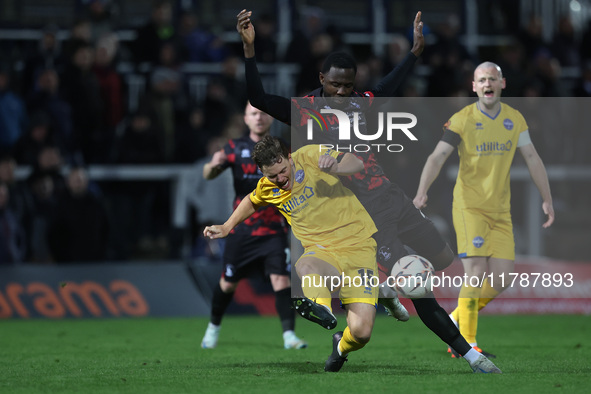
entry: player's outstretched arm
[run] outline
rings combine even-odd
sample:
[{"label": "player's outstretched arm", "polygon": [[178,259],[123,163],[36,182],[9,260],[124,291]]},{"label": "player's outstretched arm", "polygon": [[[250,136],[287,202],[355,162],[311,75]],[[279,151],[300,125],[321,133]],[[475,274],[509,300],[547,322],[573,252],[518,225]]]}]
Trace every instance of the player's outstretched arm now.
[{"label": "player's outstretched arm", "polygon": [[421,174],[420,181],[415,198],[412,200],[416,208],[421,209],[427,206],[427,202],[428,198],[427,193],[431,185],[439,174],[443,165],[454,150],[453,146],[448,143],[443,141],[439,141],[434,150],[427,160]]},{"label": "player's outstretched arm", "polygon": [[354,174],[359,172],[364,169],[364,165],[362,160],[361,160],[351,153],[345,153],[341,161],[339,163],[335,157],[327,155],[321,155],[319,158],[318,165],[321,170],[329,173],[335,175],[342,176],[346,176]]},{"label": "player's outstretched arm", "polygon": [[533,144],[529,144],[519,148],[522,155],[528,167],[531,177],[539,191],[543,201],[542,206],[543,211],[547,216],[547,221],[541,226],[544,228],[550,227],[554,221],[555,216],[549,182],[545,167]]},{"label": "player's outstretched arm", "polygon": [[205,237],[212,239],[223,238],[227,236],[234,227],[241,223],[253,214],[254,214],[257,208],[250,199],[250,195],[247,195],[242,201],[226,222],[222,225],[216,225],[208,226],[205,228],[203,233]]}]

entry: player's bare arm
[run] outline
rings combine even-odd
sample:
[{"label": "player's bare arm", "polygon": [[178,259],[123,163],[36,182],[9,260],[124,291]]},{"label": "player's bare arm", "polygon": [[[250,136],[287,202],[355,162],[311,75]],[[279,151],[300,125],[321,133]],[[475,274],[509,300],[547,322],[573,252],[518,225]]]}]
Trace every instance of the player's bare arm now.
[{"label": "player's bare arm", "polygon": [[334,157],[327,155],[320,155],[318,165],[321,170],[335,175],[346,176],[354,174],[359,172],[364,169],[364,165],[362,161],[354,155],[350,153],[346,153],[343,157],[340,163]]},{"label": "player's bare arm", "polygon": [[555,216],[550,188],[547,173],[544,165],[533,144],[529,144],[519,148],[529,170],[531,178],[538,189],[543,200],[542,207],[544,214],[547,215],[547,221],[541,226],[544,228],[550,227],[554,221]]},{"label": "player's bare arm", "polygon": [[453,151],[454,147],[448,143],[443,141],[439,141],[431,155],[428,158],[423,169],[420,179],[420,181],[415,198],[412,200],[416,208],[421,209],[427,206],[428,197],[427,193],[431,185],[440,173],[442,167]]},{"label": "player's bare arm", "polygon": [[223,225],[216,225],[208,226],[205,228],[203,233],[205,237],[212,239],[224,238],[229,234],[231,230],[255,213],[258,207],[254,205],[250,199],[250,195],[247,195],[228,219]]},{"label": "player's bare arm", "polygon": [[255,56],[254,45],[255,36],[255,32],[254,27],[250,19],[252,12],[244,9],[237,15],[237,23],[236,28],[241,37],[243,44],[244,56],[247,58],[251,58]]},{"label": "player's bare arm", "polygon": [[422,53],[425,45],[423,33],[423,23],[421,19],[422,12],[420,11],[416,14],[413,26],[413,46],[411,51],[415,56],[419,57]]},{"label": "player's bare arm", "polygon": [[203,177],[208,180],[216,178],[223,171],[222,166],[227,160],[227,156],[223,150],[223,149],[214,153],[212,160],[204,165],[203,172]]}]

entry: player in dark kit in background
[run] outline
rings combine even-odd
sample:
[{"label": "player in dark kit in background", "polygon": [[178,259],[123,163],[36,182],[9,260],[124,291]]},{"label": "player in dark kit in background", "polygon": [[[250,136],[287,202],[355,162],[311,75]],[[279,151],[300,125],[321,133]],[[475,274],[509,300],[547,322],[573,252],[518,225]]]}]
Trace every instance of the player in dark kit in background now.
[{"label": "player in dark kit in background", "polygon": [[[376,237],[378,262],[385,267],[388,274],[395,261],[407,254],[404,243],[432,262],[435,268],[440,270],[450,265],[454,257],[452,250],[433,225],[413,204],[412,200],[395,184],[390,182],[372,152],[364,154],[355,153],[364,161],[365,169],[361,176],[357,175],[344,182],[356,195],[374,221],[378,230]],[[329,107],[331,98],[340,101],[340,110],[347,112],[346,106],[354,103],[350,98],[391,97],[424,49],[420,11],[415,17],[413,34],[414,40],[412,50],[399,65],[382,79],[373,90],[362,93],[353,90],[356,72],[356,62],[350,55],[343,53],[328,55],[319,76],[322,87],[307,95],[307,104],[316,110]],[[292,107],[299,112],[298,101],[265,93],[257,70],[254,48],[255,31],[250,19],[252,12],[244,10],[238,14],[237,30],[243,40],[248,96],[251,104],[281,121],[295,127],[296,132],[302,131],[300,126],[307,123],[309,115],[303,110],[298,124],[291,124]],[[471,347],[462,336],[443,308],[439,305],[433,295],[412,301],[419,316],[425,325],[466,359],[475,372],[502,372],[494,366],[485,370],[478,368],[483,356]],[[331,127],[313,143],[338,145],[338,121]],[[380,304],[391,297],[394,291],[387,286],[380,286]],[[362,121],[359,121],[360,133],[367,134],[366,130],[361,130]],[[351,143],[362,142],[352,139]],[[390,294],[381,291],[390,290]],[[353,111],[360,111],[357,106]]]},{"label": "player in dark kit in background", "polygon": [[[280,319],[283,331],[284,347],[299,349],[307,347],[307,343],[295,336],[295,313],[291,308],[291,288],[287,252],[288,248],[287,237],[288,226],[284,218],[272,205],[260,210],[234,229],[227,239],[223,255],[224,269],[218,285],[214,290],[212,304],[211,319],[201,344],[202,348],[214,348],[217,344],[223,316],[232,299],[239,281],[257,272],[263,272],[270,277],[272,287],[275,293],[276,309]],[[263,176],[251,157],[254,145],[268,135],[273,119],[268,115],[247,103],[244,120],[249,129],[249,134],[237,139],[230,140],[223,149],[214,154],[212,160],[204,166],[203,175],[205,179],[213,179],[226,169],[232,166],[235,194],[234,209],[257,185],[259,179]]]}]

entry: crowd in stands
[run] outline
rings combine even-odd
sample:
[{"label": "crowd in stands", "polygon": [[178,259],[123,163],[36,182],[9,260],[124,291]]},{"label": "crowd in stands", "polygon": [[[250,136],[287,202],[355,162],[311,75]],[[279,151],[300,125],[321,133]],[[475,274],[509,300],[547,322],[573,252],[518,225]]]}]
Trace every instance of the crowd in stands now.
[{"label": "crowd in stands", "polygon": [[[19,59],[4,55],[0,68],[0,264],[19,262],[60,263],[133,258],[142,244],[168,246],[168,186],[149,182],[138,182],[122,185],[97,184],[89,181],[85,166],[96,164],[189,164],[207,157],[220,148],[227,139],[237,137],[245,131],[241,115],[246,99],[245,83],[240,77],[241,48],[223,41],[198,14],[189,10],[179,11],[174,1],[155,0],[150,15],[131,41],[120,40],[106,0],[86,1],[66,40],[58,40],[58,26],[48,23],[36,47],[18,53]],[[540,18],[533,15],[525,29],[514,34],[512,43],[497,50],[494,58],[480,59],[469,53],[460,40],[461,25],[457,17],[451,16],[443,24],[425,27],[433,37],[418,63],[429,67],[428,77],[413,74],[399,91],[401,96],[438,97],[471,95],[472,69],[483,60],[497,61],[509,82],[504,96],[591,97],[591,23],[577,35],[568,16],[560,19],[554,38],[549,42],[543,40]],[[275,19],[271,14],[256,15],[256,50],[259,63],[296,63],[300,71],[295,82],[294,96],[303,94],[317,87],[319,65],[327,54],[336,50],[352,51],[359,60],[357,90],[369,89],[407,54],[410,46],[407,35],[394,36],[383,57],[346,45],[341,30],[328,24],[322,10],[309,6],[300,13],[289,45],[283,53],[278,53]],[[191,95],[182,65],[188,63],[212,63],[220,65],[219,72],[209,78],[204,98],[200,101]],[[589,156],[576,146],[589,146],[589,134],[577,132],[582,144],[564,144],[565,151],[544,159],[547,164],[589,164]],[[124,62],[146,78],[146,89],[135,108],[129,108],[127,97],[129,88],[119,66]],[[581,77],[572,84],[562,84],[561,71],[564,67],[577,68]],[[33,169],[27,180],[17,181],[13,174],[17,165],[29,166]],[[24,66],[16,71],[14,63],[18,60]],[[66,166],[69,170],[65,178],[62,172]],[[536,141],[536,146],[543,146],[545,141]]]}]

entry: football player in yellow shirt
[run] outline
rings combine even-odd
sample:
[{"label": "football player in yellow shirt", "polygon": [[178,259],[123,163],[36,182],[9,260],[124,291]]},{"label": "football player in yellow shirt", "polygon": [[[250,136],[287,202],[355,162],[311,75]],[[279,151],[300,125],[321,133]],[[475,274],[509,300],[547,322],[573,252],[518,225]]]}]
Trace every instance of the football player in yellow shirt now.
[{"label": "football player in yellow shirt", "polygon": [[[501,93],[506,83],[499,66],[491,62],[483,62],[474,71],[473,91],[478,95],[478,101],[465,107],[454,115],[444,126],[444,135],[427,160],[422,172],[416,196],[413,202],[418,209],[426,206],[428,189],[453,151],[457,146],[460,164],[453,196],[453,222],[457,237],[458,254],[462,261],[467,278],[492,275],[493,287],[486,278],[479,286],[472,287],[467,279],[459,293],[458,306],[450,315],[467,341],[477,350],[491,358],[495,355],[482,351],[477,345],[476,339],[478,312],[504,290],[501,280],[494,280],[501,275],[508,277],[514,269],[515,247],[510,209],[510,167],[517,148],[524,158],[532,178],[542,197],[542,210],[548,217],[543,227],[548,228],[554,221],[554,213],[549,183],[545,167],[530,138],[527,124],[520,112],[501,102]],[[459,356],[450,349],[453,358]]]},{"label": "football player in yellow shirt", "polygon": [[302,242],[304,252],[294,266],[302,282],[302,288],[305,297],[296,302],[296,310],[304,317],[329,329],[335,328],[337,321],[331,310],[331,293],[337,291],[346,312],[347,326],[343,332],[333,334],[333,352],[326,362],[324,371],[335,372],[340,371],[348,353],[362,348],[370,339],[376,314],[378,277],[377,264],[375,258],[376,244],[371,235],[377,231],[371,218],[353,193],[340,182],[338,175],[350,175],[363,170],[363,162],[350,153],[343,153],[313,145],[306,146],[291,154],[279,139],[268,136],[254,146],[253,158],[264,175],[253,192],[241,202],[239,206],[224,224],[205,227],[204,235],[211,238],[225,237],[231,229],[254,213],[257,208],[270,204],[275,205],[291,224],[294,235]]}]

